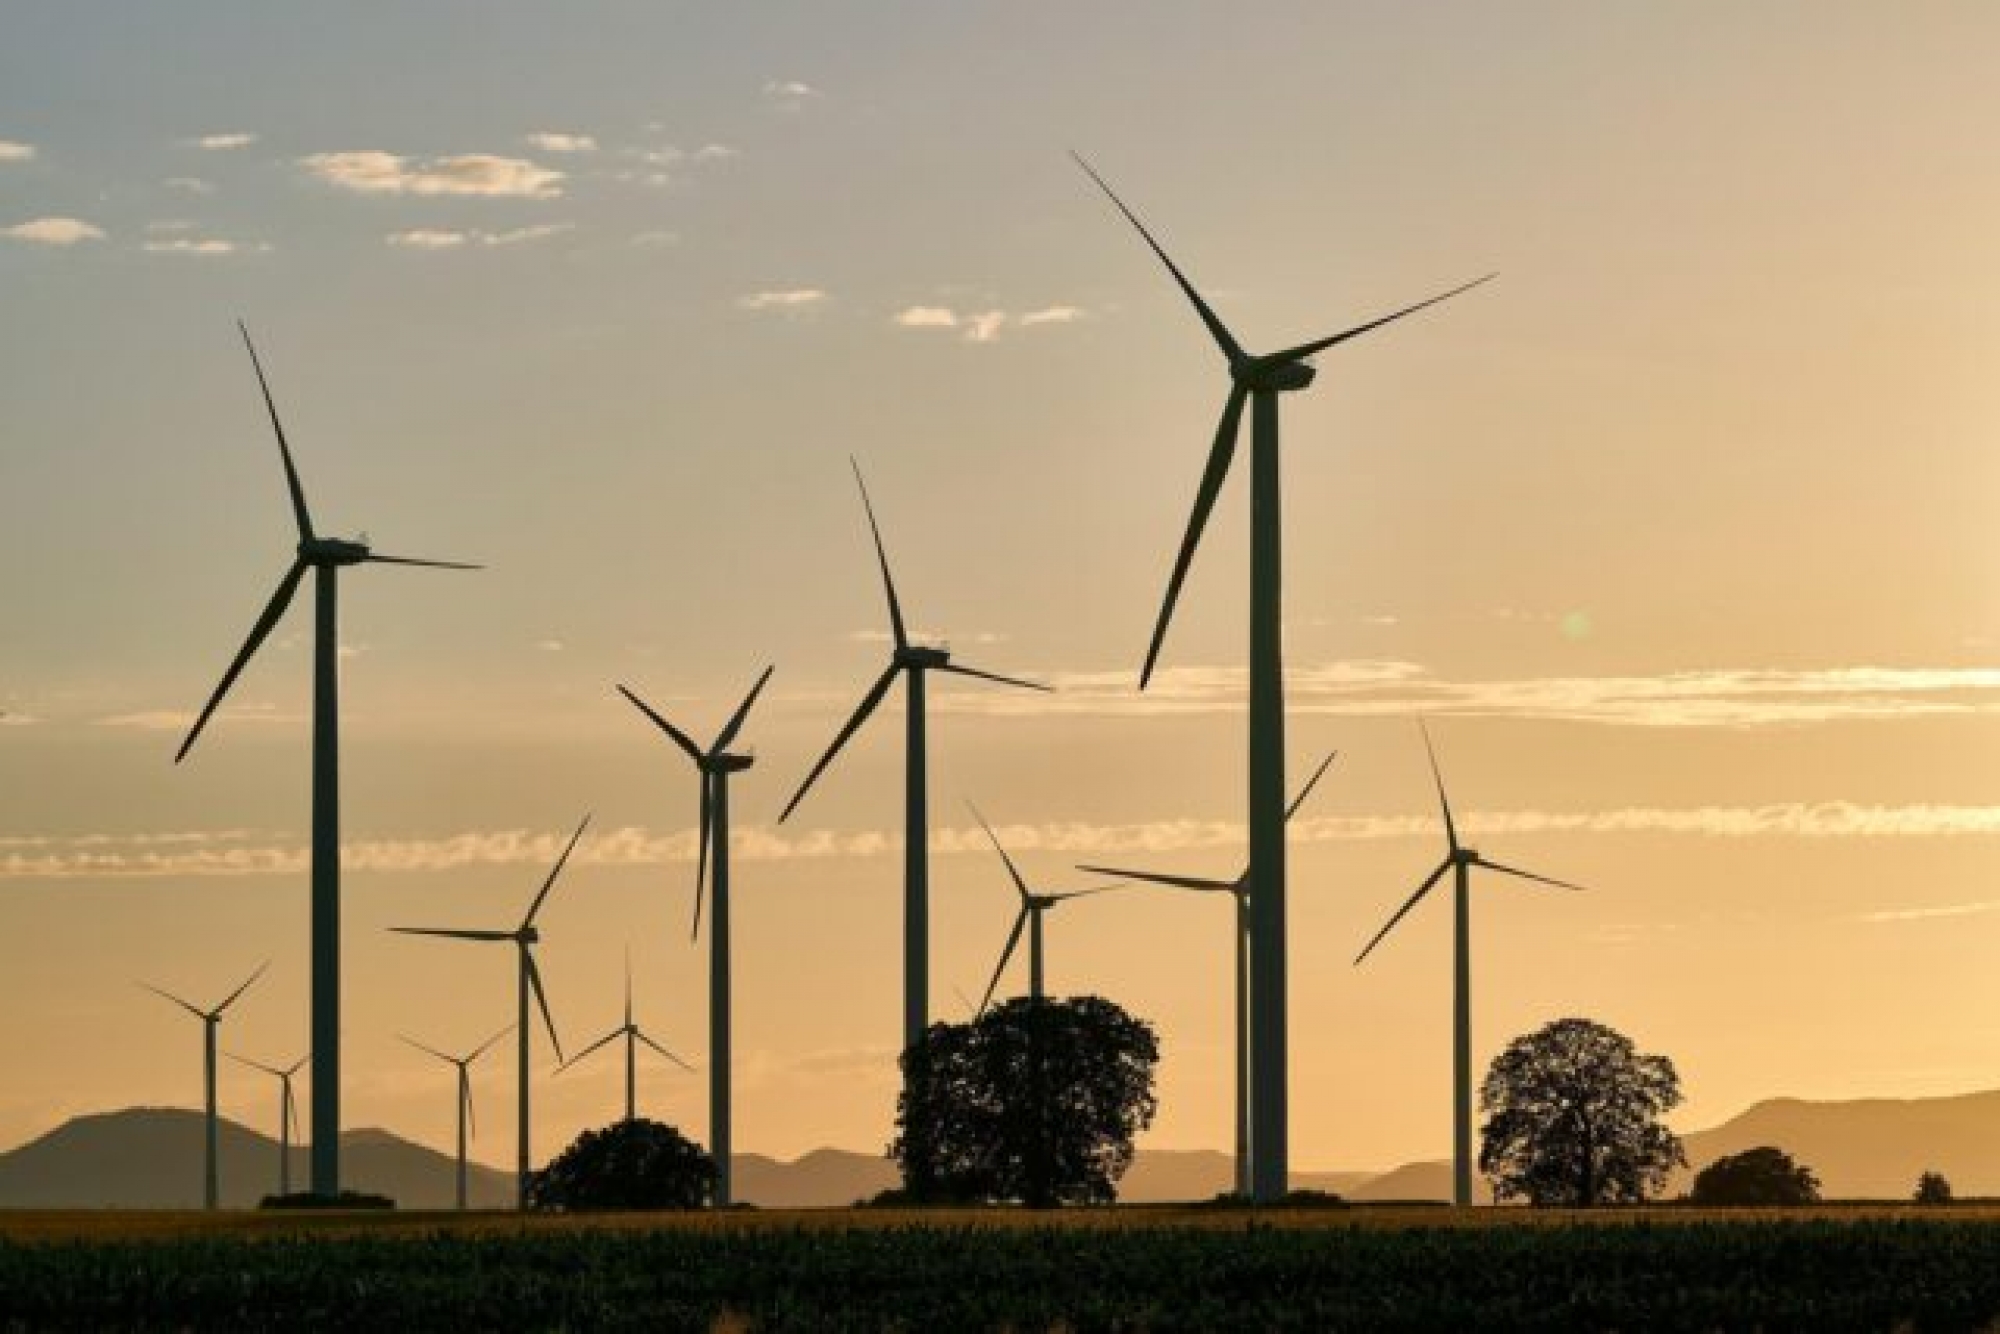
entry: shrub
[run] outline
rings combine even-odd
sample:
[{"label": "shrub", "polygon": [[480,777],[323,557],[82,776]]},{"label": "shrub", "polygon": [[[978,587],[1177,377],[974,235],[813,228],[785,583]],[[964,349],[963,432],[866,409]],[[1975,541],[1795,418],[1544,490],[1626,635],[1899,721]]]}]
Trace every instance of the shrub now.
[{"label": "shrub", "polygon": [[1819,1183],[1813,1172],[1776,1147],[1762,1146],[1717,1159],[1696,1175],[1689,1201],[1695,1204],[1713,1206],[1794,1206],[1819,1202]]},{"label": "shrub", "polygon": [[670,1126],[640,1117],[585,1132],[544,1168],[530,1174],[527,1189],[528,1207],[542,1210],[695,1209],[711,1202],[717,1174],[709,1154]]}]

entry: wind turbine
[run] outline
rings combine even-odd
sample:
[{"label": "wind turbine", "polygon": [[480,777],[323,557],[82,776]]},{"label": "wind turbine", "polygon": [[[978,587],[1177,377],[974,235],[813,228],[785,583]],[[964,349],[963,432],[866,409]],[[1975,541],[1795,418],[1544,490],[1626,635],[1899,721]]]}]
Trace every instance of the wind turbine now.
[{"label": "wind turbine", "polygon": [[859,466],[851,460],[878,558],[888,606],[893,641],[890,662],[779,816],[781,824],[790,815],[846,743],[882,701],[900,673],[906,677],[906,770],[904,971],[904,1050],[913,1049],[926,1033],[929,1021],[928,842],[925,687],[928,672],[939,671],[1026,689],[1049,690],[1046,686],[952,663],[947,647],[913,644],[909,638],[879,530]]},{"label": "wind turbine", "polygon": [[297,1120],[292,1084],[292,1077],[311,1060],[309,1053],[286,1067],[274,1067],[231,1053],[226,1053],[233,1060],[245,1066],[268,1074],[279,1080],[281,1091],[279,1154],[279,1193],[281,1197],[291,1195],[291,1162],[292,1140]]},{"label": "wind turbine", "polygon": [[1311,357],[1487,281],[1493,274],[1333,335],[1262,355],[1246,351],[1137,217],[1080,156],[1076,160],[1132,224],[1168,270],[1226,358],[1230,388],[1141,672],[1141,689],[1150,681],[1187,569],[1232,462],[1244,406],[1251,405],[1248,826],[1252,873],[1262,889],[1252,910],[1251,948],[1258,985],[1252,1002],[1251,1042],[1254,1077],[1255,1198],[1268,1203],[1288,1190],[1288,1144],[1285,839],[1284,834],[1284,718],[1281,579],[1282,543],[1279,453],[1279,394],[1306,389],[1316,374]]},{"label": "wind turbine", "polygon": [[633,1019],[629,950],[626,957],[624,1013],[623,1023],[567,1060],[561,1068],[565,1070],[575,1065],[597,1050],[622,1037],[625,1041],[625,1121],[636,1120],[636,1046],[642,1043],[690,1073],[694,1068],[643,1032]]},{"label": "wind turbine", "polygon": [[510,1025],[501,1029],[463,1057],[454,1057],[406,1036],[398,1035],[403,1042],[453,1066],[456,1071],[457,1138],[456,1173],[456,1208],[462,1212],[467,1208],[468,1139],[474,1131],[473,1103],[469,1073],[470,1066],[514,1026]]},{"label": "wind turbine", "polygon": [[1476,867],[1566,890],[1582,890],[1581,886],[1498,863],[1459,843],[1451,808],[1427,728],[1422,730],[1439,798],[1447,840],[1447,855],[1353,961],[1358,966],[1449,871],[1453,876],[1454,916],[1453,1167],[1454,1204],[1462,1208],[1472,1204],[1472,1110],[1470,1032],[1470,872]]},{"label": "wind turbine", "polygon": [[716,1208],[731,1204],[732,1094],[728,776],[752,767],[755,756],[728,751],[775,667],[768,666],[706,751],[629,689],[620,684],[619,691],[679,746],[695,765],[700,776],[700,841],[693,934],[698,937],[705,880],[712,853],[713,860],[714,908],[711,921],[710,997],[709,1001],[710,1151],[717,1173],[714,1190]]},{"label": "wind turbine", "polygon": [[225,1012],[269,967],[267,960],[221,1002],[210,1010],[203,1010],[182,998],[149,983],[139,983],[147,990],[179,1006],[201,1021],[203,1025],[204,1128],[204,1207],[211,1211],[219,1208],[218,1167],[218,1130],[216,1084],[217,1035],[220,1022]]},{"label": "wind turbine", "polygon": [[280,419],[247,329],[239,323],[279,446],[298,535],[295,558],[175,755],[176,764],[185,758],[239,675],[285,613],[309,569],[315,576],[314,702],[312,748],[311,969],[311,1054],[315,1069],[311,1094],[311,1168],[313,1192],[332,1198],[339,1193],[340,997],[340,890],[337,573],[344,566],[377,563],[451,569],[477,569],[470,565],[375,554],[365,542],[321,536],[316,532]]},{"label": "wind turbine", "polygon": [[[1234,880],[1226,880],[1095,866],[1080,866],[1081,870],[1179,889],[1232,894],[1234,902],[1233,918],[1235,1033],[1235,1134],[1234,1152],[1237,1195],[1249,1198],[1254,1188],[1253,1171],[1261,1153],[1252,1122],[1255,1094],[1251,1081],[1258,1055],[1250,1041],[1255,974],[1253,930],[1254,914],[1254,870],[1248,867]],[[1286,822],[1301,807],[1339,752],[1330,751],[1284,813]]]},{"label": "wind turbine", "polygon": [[537,1004],[559,1061],[563,1054],[550,1011],[532,949],[542,939],[534,921],[589,823],[588,815],[581,822],[530,905],[520,924],[512,930],[484,930],[396,927],[390,929],[398,933],[483,942],[509,942],[517,947],[517,1058],[518,1066],[517,1175],[518,1203],[525,1208],[528,1177],[530,1173],[530,1082],[531,1030],[529,1011],[530,992]]},{"label": "wind turbine", "polygon": [[1003,863],[1017,891],[1020,907],[987,989],[975,1013],[975,1018],[988,1007],[1000,978],[1026,930],[1029,938],[1030,978],[1030,998],[1037,1005],[1044,999],[1044,915],[1062,902],[1126,888],[1119,883],[1069,891],[1033,892],[981,812],[968,801],[968,808],[984,830]]}]

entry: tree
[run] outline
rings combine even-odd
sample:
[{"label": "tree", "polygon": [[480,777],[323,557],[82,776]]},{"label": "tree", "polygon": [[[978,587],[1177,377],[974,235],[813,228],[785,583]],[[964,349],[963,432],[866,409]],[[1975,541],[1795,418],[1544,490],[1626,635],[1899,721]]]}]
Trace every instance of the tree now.
[{"label": "tree", "polygon": [[1935,1171],[1925,1171],[1920,1175],[1914,1195],[1915,1202],[1924,1205],[1946,1205],[1953,1201],[1953,1191],[1945,1175]]},{"label": "tree", "polygon": [[1661,1055],[1641,1055],[1627,1037],[1589,1019],[1565,1018],[1514,1040],[1494,1061],[1480,1089],[1480,1108],[1486,1115],[1478,1167],[1492,1180],[1496,1201],[1521,1198],[1537,1205],[1587,1206],[1641,1202],[1663,1188],[1669,1169],[1686,1162],[1680,1142],[1658,1119],[1682,1099],[1672,1061]]},{"label": "tree", "polygon": [[1152,1027],[1102,997],[1008,1001],[967,1024],[934,1023],[919,1044],[904,1054],[905,1090],[898,1107],[898,1134],[889,1151],[905,1174],[905,1197],[913,1202],[1020,1201],[1039,1208],[1061,1203],[1107,1203],[1115,1199],[1115,1184],[1132,1162],[1134,1135],[1151,1124],[1157,1106],[1152,1085],[1159,1047]]},{"label": "tree", "polygon": [[585,1132],[544,1168],[531,1174],[527,1186],[528,1206],[535,1209],[691,1209],[705,1206],[712,1199],[717,1172],[707,1152],[667,1125],[639,1117]]},{"label": "tree", "polygon": [[1696,1175],[1690,1196],[1692,1204],[1720,1206],[1792,1206],[1816,1203],[1819,1199],[1819,1182],[1811,1169],[1794,1161],[1787,1153],[1773,1146],[1762,1146],[1716,1159]]}]

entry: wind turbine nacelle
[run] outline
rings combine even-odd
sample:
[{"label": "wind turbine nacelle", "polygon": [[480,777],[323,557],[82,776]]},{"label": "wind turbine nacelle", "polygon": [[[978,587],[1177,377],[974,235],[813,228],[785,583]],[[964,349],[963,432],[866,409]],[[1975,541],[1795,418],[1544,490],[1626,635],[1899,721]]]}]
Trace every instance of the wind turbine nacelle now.
[{"label": "wind turbine nacelle", "polygon": [[754,755],[726,753],[709,758],[708,766],[713,772],[728,773],[740,772],[751,767],[754,762]]},{"label": "wind turbine nacelle", "polygon": [[1297,360],[1273,363],[1250,362],[1237,377],[1250,389],[1277,392],[1301,391],[1312,383],[1316,375],[1316,368],[1308,361]]},{"label": "wind turbine nacelle", "polygon": [[539,929],[533,925],[528,925],[521,928],[516,934],[516,939],[519,944],[526,946],[531,946],[538,943],[541,939]]},{"label": "wind turbine nacelle", "polygon": [[353,565],[365,562],[371,553],[369,547],[362,543],[336,538],[316,538],[299,544],[298,553],[305,562],[317,565]]},{"label": "wind turbine nacelle", "polygon": [[941,668],[949,664],[950,658],[949,652],[941,648],[912,645],[897,650],[895,657],[898,665],[906,667],[923,668]]}]

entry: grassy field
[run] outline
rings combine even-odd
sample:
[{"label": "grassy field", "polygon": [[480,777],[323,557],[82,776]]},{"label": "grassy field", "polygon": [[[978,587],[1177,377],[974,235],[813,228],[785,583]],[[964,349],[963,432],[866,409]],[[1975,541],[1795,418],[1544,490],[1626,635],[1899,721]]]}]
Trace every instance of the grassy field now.
[{"label": "grassy field", "polygon": [[1667,1208],[1576,1213],[1383,1207],[1259,1212],[1173,1207],[1062,1211],[748,1211],[725,1215],[520,1218],[504,1214],[203,1215],[194,1213],[0,1212],[0,1326],[11,1328],[389,1328],[1078,1330],[1265,1329],[1971,1330],[2000,1328],[2000,1207],[1861,1206],[1774,1211],[1701,1211]]}]

